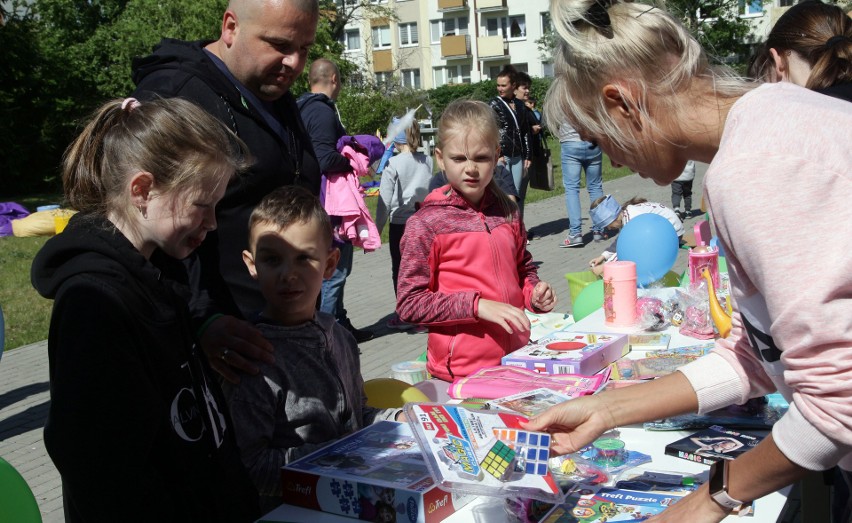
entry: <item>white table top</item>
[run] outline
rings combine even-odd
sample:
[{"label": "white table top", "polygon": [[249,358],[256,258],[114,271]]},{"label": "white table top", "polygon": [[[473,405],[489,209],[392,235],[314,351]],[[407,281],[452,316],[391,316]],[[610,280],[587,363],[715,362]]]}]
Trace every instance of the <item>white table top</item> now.
[{"label": "white table top", "polygon": [[[630,449],[653,456],[653,462],[642,467],[657,470],[696,473],[708,470],[709,467],[664,454],[664,448],[666,444],[689,435],[695,431],[646,431],[639,425],[620,428],[622,438]],[[503,523],[507,521],[503,498],[481,496],[443,521],[447,523],[473,523],[486,521],[490,523]],[[319,512],[289,505],[283,505],[261,518],[265,521],[274,522],[335,523],[352,523],[352,518]],[[754,516],[743,519],[736,516],[730,516],[723,521],[730,523],[738,522],[755,523],[775,523],[784,507],[790,487],[786,488],[754,501]],[[605,325],[603,309],[599,309],[567,329],[576,332],[618,332],[624,334],[637,334],[643,332],[640,328],[626,329],[614,329]],[[676,328],[670,327],[662,332],[671,335],[669,347],[674,348],[699,344],[703,341],[681,335]],[[639,292],[662,297],[674,289],[657,289]],[[632,352],[628,357],[643,357],[644,351]]]}]

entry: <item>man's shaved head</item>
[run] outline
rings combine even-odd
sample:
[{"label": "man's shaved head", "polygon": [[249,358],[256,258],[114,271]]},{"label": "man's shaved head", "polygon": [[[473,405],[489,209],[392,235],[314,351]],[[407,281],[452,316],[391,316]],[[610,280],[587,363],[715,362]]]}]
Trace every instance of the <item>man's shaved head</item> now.
[{"label": "man's shaved head", "polygon": [[223,16],[222,31],[220,39],[205,47],[223,61],[232,75],[243,85],[262,100],[272,102],[283,96],[302,72],[306,62],[309,49],[314,43],[319,14],[318,0],[231,0]]},{"label": "man's shaved head", "polygon": [[288,4],[302,12],[316,17],[319,13],[318,0],[230,0],[227,9],[233,11],[239,18],[251,20],[263,14],[264,7],[268,6],[272,8],[279,7],[284,4]]},{"label": "man's shaved head", "polygon": [[331,61],[327,59],[321,58],[314,61],[311,66],[309,72],[308,79],[311,86],[318,84],[329,84],[335,75],[339,78],[339,71],[337,66]]}]

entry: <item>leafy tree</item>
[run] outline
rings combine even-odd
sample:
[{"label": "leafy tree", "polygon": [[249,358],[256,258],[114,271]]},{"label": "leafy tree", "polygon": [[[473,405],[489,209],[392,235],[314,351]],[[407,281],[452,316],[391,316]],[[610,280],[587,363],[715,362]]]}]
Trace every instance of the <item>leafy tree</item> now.
[{"label": "leafy tree", "polygon": [[[712,60],[737,66],[745,63],[748,59],[754,38],[748,20],[741,18],[741,0],[670,0],[667,4],[667,9],[673,14],[679,17],[687,29],[695,36]],[[744,0],[750,4],[751,0]]]},{"label": "leafy tree", "polygon": [[0,62],[0,178],[2,182],[0,188],[4,193],[37,190],[43,182],[41,173],[49,171],[43,161],[44,157],[56,152],[46,150],[41,122],[50,111],[50,100],[42,95],[43,73],[48,69],[34,44],[38,36],[38,22],[32,10],[21,2],[13,2],[1,13],[6,23],[0,26],[0,47],[3,51],[3,58]]}]

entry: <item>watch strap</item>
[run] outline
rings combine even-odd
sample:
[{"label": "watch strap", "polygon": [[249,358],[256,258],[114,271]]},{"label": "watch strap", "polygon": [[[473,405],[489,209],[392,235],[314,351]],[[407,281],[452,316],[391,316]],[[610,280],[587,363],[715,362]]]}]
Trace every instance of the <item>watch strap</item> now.
[{"label": "watch strap", "polygon": [[744,502],[737,500],[733,498],[724,490],[719,490],[719,491],[711,493],[712,498],[719,504],[726,508],[733,510],[738,508],[744,504]]},{"label": "watch strap", "polygon": [[752,502],[744,502],[736,499],[730,496],[727,491],[728,487],[728,469],[730,462],[726,460],[722,462],[714,464],[711,469],[710,480],[710,496],[721,506],[734,511],[740,516],[748,514],[751,510]]}]

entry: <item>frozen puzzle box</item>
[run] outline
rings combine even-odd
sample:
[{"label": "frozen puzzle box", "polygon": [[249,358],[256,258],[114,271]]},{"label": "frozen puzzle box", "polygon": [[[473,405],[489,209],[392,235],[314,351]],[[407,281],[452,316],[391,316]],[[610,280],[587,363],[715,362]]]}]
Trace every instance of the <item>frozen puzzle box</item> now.
[{"label": "frozen puzzle box", "polygon": [[436,485],[425,462],[419,446],[408,424],[383,421],[369,426],[282,468],[283,502],[312,509],[369,521],[404,521],[414,523],[437,523],[444,520],[473,499],[472,497],[453,493]]}]

